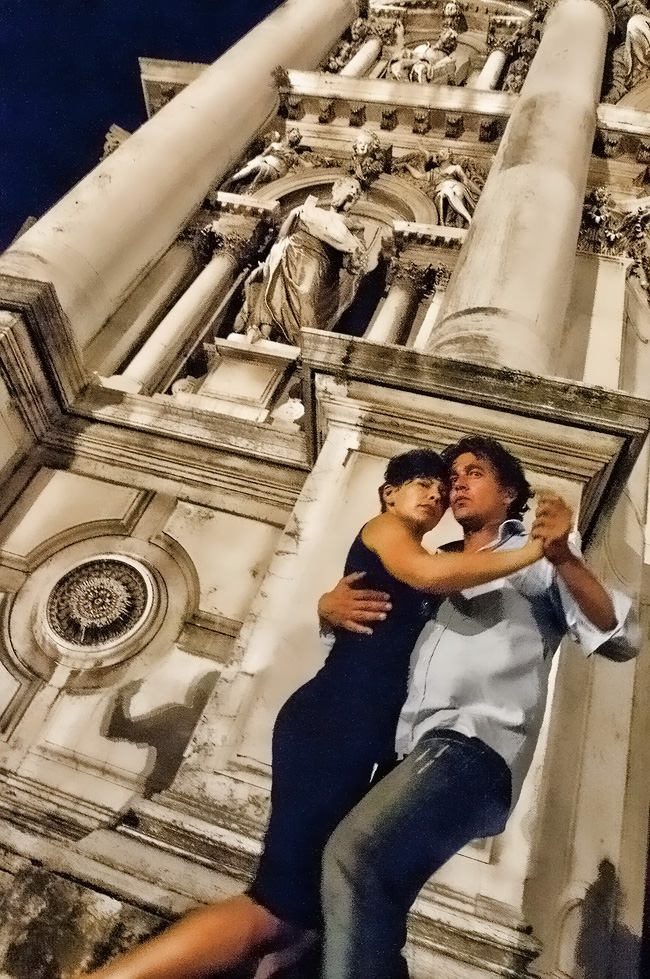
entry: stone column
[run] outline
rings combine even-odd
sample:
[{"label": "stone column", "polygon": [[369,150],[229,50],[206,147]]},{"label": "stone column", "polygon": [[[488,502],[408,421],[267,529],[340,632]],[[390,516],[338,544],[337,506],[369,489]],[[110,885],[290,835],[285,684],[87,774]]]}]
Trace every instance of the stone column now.
[{"label": "stone column", "polygon": [[80,349],[84,348],[147,270],[171,244],[214,183],[224,177],[245,150],[253,135],[269,118],[278,100],[272,72],[279,64],[301,69],[316,68],[358,14],[356,0],[288,0],[205,71],[108,157],[28,231],[0,259],[1,273],[52,282]]},{"label": "stone column", "polygon": [[378,59],[382,49],[382,41],[377,37],[370,37],[362,46],[359,50],[345,66],[341,70],[339,74],[342,76],[358,78],[366,75]]},{"label": "stone column", "polygon": [[456,266],[429,350],[438,355],[545,373],[553,372],[553,357],[568,304],[588,168],[592,149],[608,32],[615,23],[607,0],[559,0],[548,16],[542,40],[517,103],[508,124]]},{"label": "stone column", "polygon": [[412,342],[413,350],[425,351],[441,309],[451,274],[450,270],[444,266],[438,266],[435,275],[435,290],[418,331]]},{"label": "stone column", "polygon": [[235,251],[226,247],[217,251],[206,266],[172,308],[128,365],[121,375],[113,379],[113,386],[136,393],[151,393],[167,376],[179,353],[217,308],[234,282],[240,263],[239,257]]},{"label": "stone column", "polygon": [[389,287],[383,303],[374,321],[366,332],[365,339],[378,343],[399,343],[412,323],[421,295],[421,284],[416,270],[410,269],[395,262],[389,269],[388,277]]},{"label": "stone column", "polygon": [[480,90],[492,90],[496,88],[502,73],[506,60],[506,54],[504,50],[496,47],[489,55],[480,73],[471,86],[472,88]]},{"label": "stone column", "polygon": [[267,241],[269,225],[276,219],[279,206],[277,202],[260,203],[249,196],[219,193],[216,203],[220,216],[201,231],[197,231],[198,241],[194,247],[205,254],[206,265],[163,319],[122,373],[105,381],[104,385],[135,393],[150,393],[167,381],[177,361],[193,340],[198,340],[202,331],[208,327],[248,259]]}]

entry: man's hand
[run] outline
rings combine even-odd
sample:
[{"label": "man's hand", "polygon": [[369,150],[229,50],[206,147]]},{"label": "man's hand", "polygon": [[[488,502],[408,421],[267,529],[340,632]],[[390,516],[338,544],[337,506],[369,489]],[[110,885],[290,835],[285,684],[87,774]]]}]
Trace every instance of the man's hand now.
[{"label": "man's hand", "polygon": [[534,520],[531,531],[531,537],[543,543],[544,555],[551,563],[558,565],[572,558],[568,542],[568,538],[572,529],[573,519],[572,510],[560,496],[550,491],[544,491],[538,495],[538,503]]},{"label": "man's hand", "polygon": [[353,588],[353,584],[365,576],[365,572],[355,572],[341,579],[331,591],[322,595],[318,603],[318,614],[326,626],[336,627],[363,634],[372,634],[372,628],[365,623],[384,620],[391,609],[390,596],[383,592]]},{"label": "man's hand", "polygon": [[554,493],[545,491],[539,495],[536,513],[531,532],[531,537],[542,542],[545,556],[555,567],[557,573],[563,580],[581,610],[594,625],[603,632],[609,632],[617,627],[617,619],[611,597],[603,586],[582,560],[571,552],[568,543],[568,537],[572,527],[572,511],[563,499]]}]

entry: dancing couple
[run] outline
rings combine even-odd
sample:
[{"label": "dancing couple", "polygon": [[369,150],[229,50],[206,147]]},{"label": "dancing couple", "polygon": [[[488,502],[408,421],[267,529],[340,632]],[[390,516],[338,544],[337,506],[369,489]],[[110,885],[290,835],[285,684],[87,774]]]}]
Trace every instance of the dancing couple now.
[{"label": "dancing couple", "polygon": [[[288,699],[274,724],[271,813],[257,874],[246,893],[190,913],[160,935],[93,972],[94,979],[185,979],[211,976],[248,962],[261,962],[257,976],[269,976],[269,966],[291,962],[318,934],[322,939],[322,979],[400,979],[409,975],[402,955],[408,911],[425,881],[470,840],[502,833],[532,758],[544,711],[552,656],[567,633],[589,654],[596,651],[619,662],[635,656],[635,625],[628,597],[606,590],[584,562],[572,532],[572,511],[558,495],[540,494],[530,535],[520,522],[532,493],[519,461],[494,439],[469,435],[439,454],[418,449],[390,459],[380,491],[381,512],[362,527],[349,552],[342,580],[319,600],[321,622],[334,638],[324,667]],[[438,524],[449,505],[464,537],[433,555],[423,547],[422,538]]]}]

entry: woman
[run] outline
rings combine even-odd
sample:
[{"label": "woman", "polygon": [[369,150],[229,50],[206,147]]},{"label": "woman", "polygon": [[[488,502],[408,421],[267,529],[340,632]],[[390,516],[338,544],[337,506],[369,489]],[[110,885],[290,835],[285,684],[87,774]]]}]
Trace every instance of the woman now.
[{"label": "woman", "polygon": [[525,567],[542,557],[541,543],[531,541],[519,551],[431,554],[422,546],[422,537],[437,525],[447,506],[446,472],[440,456],[428,450],[415,450],[390,459],[380,492],[381,512],[364,526],[350,549],[345,572],[364,572],[363,586],[388,592],[392,602],[391,614],[368,635],[347,632],[337,635],[327,660],[320,672],[291,696],[278,715],[273,734],[273,778],[270,819],[257,875],[247,893],[201,910],[185,918],[161,935],[92,975],[97,979],[179,979],[218,972],[273,950],[304,946],[304,940],[320,924],[319,889],[321,852],[333,830],[368,790],[374,768],[391,762],[398,715],[405,696],[410,655],[418,635],[430,615],[434,597],[482,584]]}]

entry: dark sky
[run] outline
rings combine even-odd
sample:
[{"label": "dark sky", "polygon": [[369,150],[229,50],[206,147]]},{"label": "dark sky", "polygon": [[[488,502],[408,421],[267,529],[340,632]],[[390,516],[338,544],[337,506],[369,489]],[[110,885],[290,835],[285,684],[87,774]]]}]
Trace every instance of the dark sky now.
[{"label": "dark sky", "polygon": [[28,215],[39,217],[100,160],[106,130],[115,122],[131,132],[146,119],[139,75],[138,56],[210,62],[278,5],[281,0],[0,0],[0,249],[7,246]]}]

